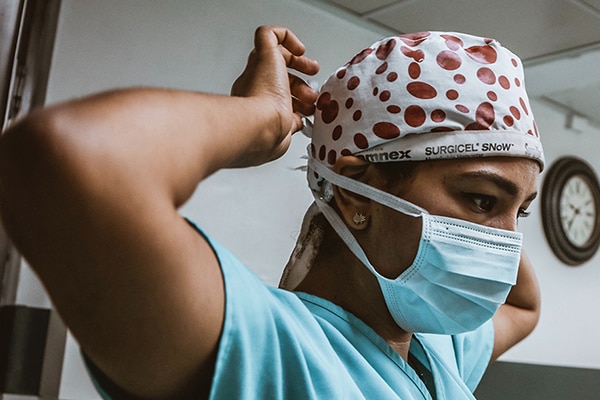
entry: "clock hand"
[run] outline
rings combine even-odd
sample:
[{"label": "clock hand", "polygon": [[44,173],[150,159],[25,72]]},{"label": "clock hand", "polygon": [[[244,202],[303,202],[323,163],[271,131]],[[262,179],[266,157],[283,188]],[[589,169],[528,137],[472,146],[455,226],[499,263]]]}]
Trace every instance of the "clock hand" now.
[{"label": "clock hand", "polygon": [[567,230],[570,231],[575,220],[575,219],[579,213],[579,208],[576,207],[571,204],[569,204],[569,207],[574,210],[573,211],[572,218],[569,219],[567,225]]},{"label": "clock hand", "polygon": [[568,224],[567,230],[570,231],[571,231],[571,228],[575,219],[575,215],[569,220],[567,226]]}]

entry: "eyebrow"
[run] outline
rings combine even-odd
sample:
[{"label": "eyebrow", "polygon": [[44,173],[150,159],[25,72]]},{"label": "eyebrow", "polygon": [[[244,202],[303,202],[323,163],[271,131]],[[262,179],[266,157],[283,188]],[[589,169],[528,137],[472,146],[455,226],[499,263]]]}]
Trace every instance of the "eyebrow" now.
[{"label": "eyebrow", "polygon": [[[485,171],[476,171],[474,172],[469,172],[463,173],[458,176],[461,178],[473,178],[484,179],[491,182],[512,196],[516,196],[519,192],[519,188],[514,182],[494,173]],[[531,201],[536,198],[538,193],[536,191],[526,198],[527,201]]]}]

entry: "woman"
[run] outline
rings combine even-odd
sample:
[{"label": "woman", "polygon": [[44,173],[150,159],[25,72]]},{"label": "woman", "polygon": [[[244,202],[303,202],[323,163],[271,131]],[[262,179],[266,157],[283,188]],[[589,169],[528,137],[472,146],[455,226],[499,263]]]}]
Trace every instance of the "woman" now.
[{"label": "woman", "polygon": [[[494,41],[457,34],[432,33],[385,39],[359,54],[332,76],[319,95],[298,78],[288,74],[287,67],[309,75],[317,73],[317,63],[304,55],[304,46],[287,28],[260,26],[246,69],[232,87],[232,97],[149,89],[117,90],[39,110],[13,126],[0,140],[1,216],[14,242],[38,274],[80,345],[99,389],[106,398],[439,398],[470,398],[488,363],[527,335],[535,326],[539,313],[539,295],[531,266],[521,254],[516,222],[534,198],[543,157],[525,93],[518,59]],[[306,215],[303,231],[281,282],[285,290],[266,287],[224,248],[176,214],[200,181],[221,168],[258,165],[281,156],[302,124],[301,116],[314,113],[317,107],[308,175],[317,202]]]}]

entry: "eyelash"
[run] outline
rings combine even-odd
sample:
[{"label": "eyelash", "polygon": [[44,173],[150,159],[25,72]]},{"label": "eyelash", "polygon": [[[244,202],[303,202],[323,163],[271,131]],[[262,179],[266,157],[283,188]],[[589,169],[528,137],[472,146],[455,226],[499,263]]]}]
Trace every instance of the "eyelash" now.
[{"label": "eyelash", "polygon": [[[496,199],[492,196],[476,193],[465,193],[466,196],[481,210],[485,212],[489,212],[496,204]],[[518,211],[517,218],[526,218],[531,214],[524,208],[520,208]],[[479,199],[483,202],[488,202],[489,207],[485,208],[477,204]]]},{"label": "eyelash", "polygon": [[527,211],[526,210],[526,209],[521,208],[518,213],[517,218],[525,218],[529,217],[531,213]]}]

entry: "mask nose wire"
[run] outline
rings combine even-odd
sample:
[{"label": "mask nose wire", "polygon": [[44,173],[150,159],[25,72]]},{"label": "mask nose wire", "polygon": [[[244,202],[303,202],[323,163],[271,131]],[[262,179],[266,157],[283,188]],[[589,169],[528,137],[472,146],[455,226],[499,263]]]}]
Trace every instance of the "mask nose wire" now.
[{"label": "mask nose wire", "polygon": [[309,158],[308,167],[314,171],[329,182],[357,194],[361,195],[379,203],[389,207],[404,214],[414,217],[420,217],[424,214],[429,214],[426,210],[412,203],[381,190],[361,182],[336,173],[313,158]]}]

